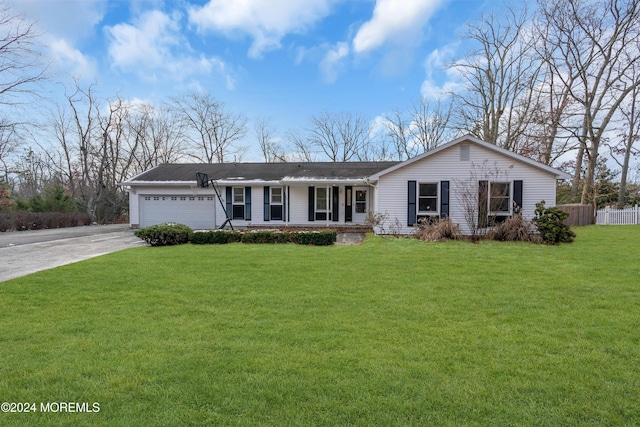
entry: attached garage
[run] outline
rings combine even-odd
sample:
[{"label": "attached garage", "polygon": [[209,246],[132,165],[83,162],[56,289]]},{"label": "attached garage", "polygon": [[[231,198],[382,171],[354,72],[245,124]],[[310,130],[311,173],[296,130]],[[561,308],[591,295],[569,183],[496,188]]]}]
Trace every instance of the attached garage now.
[{"label": "attached garage", "polygon": [[210,195],[201,196],[142,194],[139,197],[140,221],[140,227],[146,227],[151,225],[169,222],[181,223],[187,225],[193,229],[211,229],[215,228],[215,210],[214,197]]}]

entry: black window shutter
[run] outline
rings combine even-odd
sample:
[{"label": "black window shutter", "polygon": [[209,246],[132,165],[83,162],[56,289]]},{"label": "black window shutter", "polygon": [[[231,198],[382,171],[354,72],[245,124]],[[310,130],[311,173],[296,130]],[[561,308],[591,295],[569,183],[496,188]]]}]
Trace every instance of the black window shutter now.
[{"label": "black window shutter", "polygon": [[449,199],[450,201],[449,192],[449,181],[441,181],[441,199],[440,214],[441,218],[449,217],[450,213],[449,206]]},{"label": "black window shutter", "polygon": [[352,186],[345,186],[345,222],[352,222],[353,217],[352,194]]},{"label": "black window shutter", "polygon": [[268,186],[264,186],[264,221],[269,221],[270,219],[270,187]]},{"label": "black window shutter", "polygon": [[488,226],[488,196],[489,198],[488,189],[488,181],[479,181],[478,194],[478,228],[484,228]]},{"label": "black window shutter", "polygon": [[251,187],[245,187],[245,220],[250,221],[251,219]]},{"label": "black window shutter", "polygon": [[232,187],[227,186],[226,189],[226,211],[227,219],[231,219],[232,217]]},{"label": "black window shutter", "polygon": [[314,221],[315,219],[315,188],[311,185],[308,190],[308,220],[310,221]]},{"label": "black window shutter", "polygon": [[339,221],[339,187],[333,187],[332,190],[332,220],[335,222]]},{"label": "black window shutter", "polygon": [[514,204],[516,208],[513,213],[521,213],[522,208],[523,204],[523,180],[514,180],[513,199]]},{"label": "black window shutter", "polygon": [[416,223],[416,181],[408,181],[408,226],[414,226]]}]

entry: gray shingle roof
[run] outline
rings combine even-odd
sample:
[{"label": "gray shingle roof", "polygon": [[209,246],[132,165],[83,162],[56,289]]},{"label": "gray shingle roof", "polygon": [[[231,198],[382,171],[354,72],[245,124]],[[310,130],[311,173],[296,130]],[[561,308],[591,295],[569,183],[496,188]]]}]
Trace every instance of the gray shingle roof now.
[{"label": "gray shingle roof", "polygon": [[143,182],[196,181],[196,172],[206,173],[211,180],[252,180],[279,181],[285,178],[304,179],[362,179],[400,163],[395,161],[388,162],[345,162],[339,163],[331,162],[291,163],[233,163],[211,164],[162,164],[131,179],[128,183]]}]

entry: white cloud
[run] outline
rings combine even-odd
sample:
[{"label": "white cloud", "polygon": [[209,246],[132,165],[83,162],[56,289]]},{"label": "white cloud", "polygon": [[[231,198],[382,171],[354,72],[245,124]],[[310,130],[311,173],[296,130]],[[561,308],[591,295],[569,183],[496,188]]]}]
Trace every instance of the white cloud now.
[{"label": "white cloud", "polygon": [[77,78],[90,80],[94,79],[97,74],[97,68],[95,62],[84,55],[79,50],[74,48],[65,39],[50,39],[48,43],[51,54],[55,61],[56,66],[62,68],[67,72]]},{"label": "white cloud", "polygon": [[353,40],[353,48],[356,53],[364,53],[376,49],[389,42],[398,45],[414,44],[420,40],[422,30],[437,9],[448,0],[377,0],[372,18],[361,26]]},{"label": "white cloud", "polygon": [[162,66],[172,58],[172,50],[181,44],[179,32],[180,28],[177,17],[171,17],[160,11],[154,10],[143,14],[135,24],[123,23],[117,24],[111,27],[104,27],[111,40],[108,51],[113,66],[125,71],[130,71],[143,68],[154,69]]},{"label": "white cloud", "polygon": [[91,35],[97,26],[105,16],[107,9],[107,1],[61,1],[39,0],[9,0],[9,5],[13,7],[15,11],[21,13],[29,19],[37,22],[38,27],[43,29],[54,38],[68,40],[71,44]]},{"label": "white cloud", "polygon": [[323,59],[319,64],[323,79],[327,83],[333,83],[336,81],[339,70],[341,67],[343,59],[347,57],[349,53],[349,45],[345,42],[338,42],[335,46],[330,48]]},{"label": "white cloud", "polygon": [[441,98],[444,94],[457,91],[462,87],[460,71],[454,68],[451,68],[446,65],[453,59],[458,44],[451,44],[435,50],[431,52],[424,62],[426,76],[421,86],[421,94],[423,98],[432,99],[436,99]]},{"label": "white cloud", "polygon": [[41,34],[41,39],[51,57],[52,65],[57,71],[67,72],[80,79],[92,80],[96,78],[97,72],[97,67],[94,59],[81,51],[77,46],[92,36],[103,19],[107,11],[107,1],[59,1],[37,0],[8,0],[8,4],[12,9],[12,13],[21,15],[29,22],[35,23],[35,32]]},{"label": "white cloud", "polygon": [[112,67],[125,72],[135,73],[148,80],[154,81],[163,76],[168,75],[174,80],[181,81],[193,75],[208,75],[215,72],[224,75],[228,89],[233,89],[235,81],[224,62],[217,58],[194,53],[187,40],[181,33],[180,14],[176,13],[169,15],[157,10],[145,12],[132,23],[122,23],[109,27],[104,28],[110,42],[108,49],[109,56],[112,62]]},{"label": "white cloud", "polygon": [[210,0],[204,7],[190,7],[189,12],[189,22],[197,27],[200,32],[215,31],[228,35],[232,35],[237,33],[246,34],[253,38],[253,42],[248,52],[249,57],[260,58],[265,52],[281,48],[281,39],[290,33],[301,33],[329,14],[331,4],[337,0],[310,0],[302,1],[280,0]]}]

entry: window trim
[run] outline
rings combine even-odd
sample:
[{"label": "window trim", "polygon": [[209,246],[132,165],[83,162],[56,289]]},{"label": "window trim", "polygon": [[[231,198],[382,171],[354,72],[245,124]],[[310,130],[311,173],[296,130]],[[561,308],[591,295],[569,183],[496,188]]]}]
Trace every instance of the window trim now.
[{"label": "window trim", "polygon": [[[284,221],[284,187],[277,187],[270,187],[269,192],[269,220],[278,221]],[[280,201],[278,202],[273,200],[273,192],[274,188],[280,190]],[[274,215],[274,208],[276,212],[276,215]],[[279,214],[277,213],[279,209]]]},{"label": "window trim", "polygon": [[[269,194],[270,205],[283,205],[283,199],[284,191],[283,187],[270,187],[270,196]],[[274,201],[273,197],[273,193],[274,189],[279,189],[280,191],[280,201],[278,202]]]},{"label": "window trim", "polygon": [[[440,216],[441,192],[441,182],[418,182],[416,186],[416,216]],[[423,185],[427,185],[427,184],[436,186],[436,194],[435,198],[436,202],[436,208],[434,211],[426,210],[420,210],[420,198],[426,198],[433,199],[433,196],[420,196],[420,186]]]},{"label": "window trim", "polygon": [[[232,205],[244,205],[245,203],[245,187],[232,187]],[[242,198],[241,202],[236,201],[236,190],[240,190]]]},{"label": "window trim", "polygon": [[[232,197],[231,204],[231,216],[233,220],[245,220],[246,211],[245,213],[246,208],[245,199],[246,199],[245,194],[245,187],[232,187],[232,191],[231,196]],[[242,197],[242,202],[236,201],[236,190],[240,190]],[[242,215],[236,215],[236,206],[242,206]]]},{"label": "window trim", "polygon": [[[314,214],[315,220],[322,221],[331,221],[332,205],[332,187],[328,186],[315,186],[314,203]],[[318,209],[318,192],[321,188],[326,191],[325,195],[326,209]],[[324,214],[325,218],[321,219],[322,215],[318,219],[318,214]]]},{"label": "window trim", "polygon": [[[513,216],[513,181],[488,181],[487,198],[487,211],[489,216]],[[495,211],[491,209],[492,205],[492,187],[496,184],[504,184],[508,185],[508,194],[501,196],[495,196],[502,199],[508,198],[508,211]]]},{"label": "window trim", "polygon": [[[353,205],[353,213],[360,215],[366,214],[368,209],[368,205],[369,199],[368,189],[360,187],[361,188],[356,188],[352,190],[353,197],[354,201],[352,207]],[[364,193],[364,200],[358,200],[358,193],[360,192]],[[358,212],[358,205],[364,205],[364,212]]]}]

